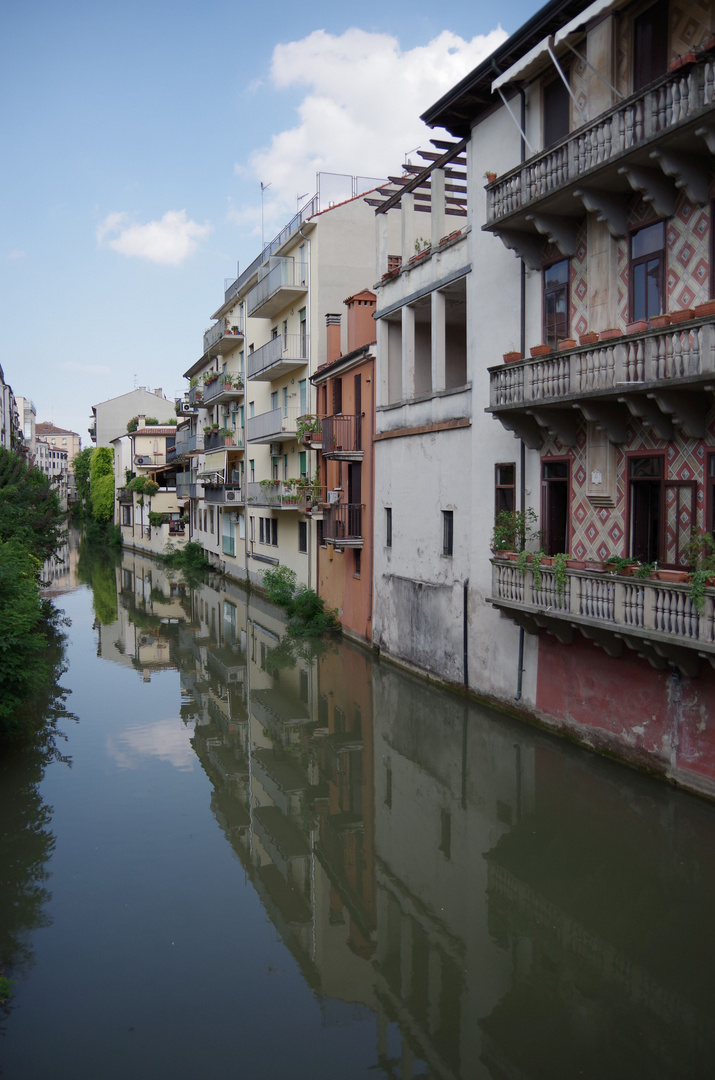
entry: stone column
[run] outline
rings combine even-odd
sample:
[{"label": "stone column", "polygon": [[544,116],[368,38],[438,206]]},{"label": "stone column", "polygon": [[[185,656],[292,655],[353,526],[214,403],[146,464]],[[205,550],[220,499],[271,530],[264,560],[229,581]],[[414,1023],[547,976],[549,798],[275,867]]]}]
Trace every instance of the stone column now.
[{"label": "stone column", "polygon": [[415,310],[406,304],[401,310],[402,322],[402,384],[401,395],[403,399],[412,399],[415,394]]},{"label": "stone column", "polygon": [[431,376],[432,392],[442,392],[446,386],[446,303],[445,294],[438,290],[431,292]]}]

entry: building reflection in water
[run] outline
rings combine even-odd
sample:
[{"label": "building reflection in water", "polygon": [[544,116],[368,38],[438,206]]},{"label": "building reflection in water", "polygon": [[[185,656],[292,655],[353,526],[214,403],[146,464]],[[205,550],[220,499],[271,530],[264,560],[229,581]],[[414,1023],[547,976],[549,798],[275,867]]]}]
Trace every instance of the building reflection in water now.
[{"label": "building reflection in water", "polygon": [[143,679],[169,665],[180,672],[182,719],[195,725],[192,745],[213,785],[211,808],[277,931],[319,999],[325,1025],[375,1014],[377,1018],[376,1066],[388,1077],[702,1076],[713,1055],[713,945],[707,917],[715,879],[712,858],[715,809],[387,666],[347,643],[288,647],[280,612],[218,578],[191,585],[147,559],[126,553],[116,572],[119,601],[117,623],[99,627],[103,657],[136,667]]}]

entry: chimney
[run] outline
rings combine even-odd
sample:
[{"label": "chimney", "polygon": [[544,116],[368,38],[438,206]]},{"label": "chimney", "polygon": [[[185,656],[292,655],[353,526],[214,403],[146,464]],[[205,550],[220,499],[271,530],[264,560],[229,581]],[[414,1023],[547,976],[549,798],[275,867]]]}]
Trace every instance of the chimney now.
[{"label": "chimney", "polygon": [[367,289],[348,298],[344,301],[347,307],[347,345],[348,353],[376,341],[376,325],[373,317],[376,305],[376,294]]},{"label": "chimney", "polygon": [[327,338],[327,357],[326,362],[330,363],[337,359],[342,355],[341,350],[341,314],[326,314]]},{"label": "chimney", "polygon": [[137,415],[137,428],[140,429],[145,427],[147,425],[145,424],[146,416],[144,415]]}]

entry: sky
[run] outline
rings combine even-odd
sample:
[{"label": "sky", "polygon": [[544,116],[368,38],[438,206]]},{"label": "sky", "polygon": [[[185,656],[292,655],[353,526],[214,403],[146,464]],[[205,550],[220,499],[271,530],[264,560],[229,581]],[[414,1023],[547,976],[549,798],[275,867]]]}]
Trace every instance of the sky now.
[{"label": "sky", "polygon": [[266,243],[295,214],[298,196],[315,193],[317,171],[374,176],[395,175],[408,152],[428,148],[431,134],[418,117],[534,13],[539,3],[515,0],[497,5],[479,0],[455,0],[448,9],[424,0],[298,5],[175,0],[5,0],[0,7],[0,298],[0,364],[15,393],[33,399],[38,419],[77,431],[87,446],[91,406],[142,384],[172,397],[188,387],[182,373],[201,356],[203,333],[223,298],[224,285],[257,256],[261,243],[261,182],[271,185],[264,192],[264,232]]}]

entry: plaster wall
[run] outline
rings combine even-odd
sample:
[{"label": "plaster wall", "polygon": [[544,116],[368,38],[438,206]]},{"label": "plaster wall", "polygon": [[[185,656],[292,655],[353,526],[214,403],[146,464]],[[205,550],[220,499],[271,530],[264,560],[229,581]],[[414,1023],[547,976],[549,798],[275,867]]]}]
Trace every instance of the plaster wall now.
[{"label": "plaster wall", "polygon": [[160,423],[174,417],[173,402],[141,387],[128,393],[99,403],[94,407],[96,411],[96,447],[108,447],[114,439],[126,433],[126,425],[134,417],[140,415],[156,417]]}]

